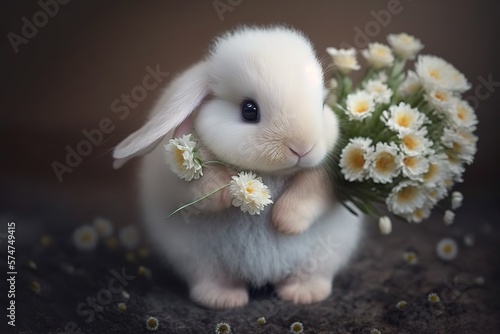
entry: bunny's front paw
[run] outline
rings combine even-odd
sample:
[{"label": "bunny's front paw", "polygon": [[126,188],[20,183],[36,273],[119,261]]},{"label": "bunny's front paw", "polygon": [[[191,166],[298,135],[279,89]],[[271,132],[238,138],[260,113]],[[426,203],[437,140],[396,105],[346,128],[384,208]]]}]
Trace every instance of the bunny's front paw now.
[{"label": "bunny's front paw", "polygon": [[[195,189],[195,198],[201,198],[226,185],[230,182],[232,174],[228,168],[222,167],[213,167],[207,171],[206,174],[198,180],[197,186]],[[227,187],[222,189],[204,199],[195,206],[202,211],[213,212],[220,211],[229,208],[232,202],[232,198]]]},{"label": "bunny's front paw", "polygon": [[298,234],[303,232],[308,229],[312,222],[310,218],[310,208],[309,208],[289,193],[285,192],[278,200],[273,207],[272,216],[272,221],[275,228],[280,232],[286,234]]}]

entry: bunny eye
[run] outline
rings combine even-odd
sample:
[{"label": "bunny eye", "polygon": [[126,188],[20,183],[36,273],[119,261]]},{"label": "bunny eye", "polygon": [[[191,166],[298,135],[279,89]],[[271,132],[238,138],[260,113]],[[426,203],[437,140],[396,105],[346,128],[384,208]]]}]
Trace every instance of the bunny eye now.
[{"label": "bunny eye", "polygon": [[245,121],[252,122],[258,122],[260,119],[260,115],[259,108],[257,104],[257,103],[252,100],[244,100],[241,105],[241,113],[242,117]]}]

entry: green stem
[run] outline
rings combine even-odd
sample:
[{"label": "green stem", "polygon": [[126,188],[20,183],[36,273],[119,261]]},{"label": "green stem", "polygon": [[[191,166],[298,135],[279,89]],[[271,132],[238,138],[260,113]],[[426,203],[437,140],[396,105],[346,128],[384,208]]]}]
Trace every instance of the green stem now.
[{"label": "green stem", "polygon": [[196,200],[182,206],[177,209],[170,214],[165,220],[167,220],[172,216],[182,210],[203,200],[221,190],[229,186],[231,184],[229,183],[225,185],[221,187],[220,187],[206,195]]}]

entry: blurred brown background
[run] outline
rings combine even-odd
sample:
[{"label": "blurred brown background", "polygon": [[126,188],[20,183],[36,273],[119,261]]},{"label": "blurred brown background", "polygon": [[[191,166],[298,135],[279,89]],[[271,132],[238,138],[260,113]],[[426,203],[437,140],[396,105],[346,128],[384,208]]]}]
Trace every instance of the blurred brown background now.
[{"label": "blurred brown background", "polygon": [[[139,218],[135,200],[135,161],[119,171],[112,170],[110,152],[115,144],[141,124],[161,90],[157,88],[147,92],[147,96],[122,120],[112,109],[112,102],[141,84],[149,66],[171,74],[162,83],[167,84],[174,75],[202,57],[213,36],[240,24],[263,24],[286,23],[304,31],[313,41],[321,58],[328,58],[324,48],[345,43],[356,45],[356,28],[371,33],[370,41],[384,41],[388,33],[407,32],[420,38],[425,45],[424,53],[435,54],[451,62],[469,78],[474,88],[468,93],[473,96],[482,78],[500,82],[498,37],[500,6],[498,1],[425,1],[421,0],[347,1],[303,1],[297,0],[275,1],[226,0],[216,1],[73,1],[50,8],[54,17],[36,16],[40,26],[36,35],[19,44],[17,54],[9,41],[9,33],[22,34],[24,16],[30,23],[42,7],[36,1],[2,2],[0,11],[2,34],[1,109],[0,130],[1,137],[0,210],[9,215],[22,214],[42,218],[42,225],[53,217],[69,219],[76,225],[101,214],[123,223],[135,221]],[[475,162],[467,171],[464,184],[457,186],[466,196],[465,208],[479,212],[497,205],[499,184],[497,161],[498,156],[500,88],[499,83],[490,93],[482,87],[478,111],[479,121],[479,151]],[[66,146],[76,148],[80,141],[86,139],[82,131],[96,129],[103,118],[109,118],[116,128],[103,136],[102,144],[92,147],[92,152],[70,173],[63,174],[63,182],[59,181],[51,165],[55,161],[65,164]],[[388,7],[394,6],[389,18],[380,12],[389,13]],[[375,16],[383,19],[378,24]]]}]

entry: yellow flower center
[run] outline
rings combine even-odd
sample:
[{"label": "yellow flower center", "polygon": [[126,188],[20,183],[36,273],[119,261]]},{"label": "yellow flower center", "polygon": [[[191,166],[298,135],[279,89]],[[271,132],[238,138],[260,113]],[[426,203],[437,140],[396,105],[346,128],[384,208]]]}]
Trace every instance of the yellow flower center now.
[{"label": "yellow flower center", "polygon": [[80,240],[84,243],[86,243],[92,240],[92,234],[89,232],[83,232],[80,237]]},{"label": "yellow flower center", "polygon": [[407,157],[403,159],[404,164],[408,167],[410,168],[414,168],[416,165],[418,161],[419,160],[415,157]]},{"label": "yellow flower center", "polygon": [[402,34],[400,37],[400,42],[403,44],[407,45],[411,44],[413,40],[412,37],[406,34]]},{"label": "yellow flower center", "polygon": [[175,152],[175,160],[179,168],[181,168],[183,166],[184,162],[184,158],[183,156],[184,150],[180,149],[176,147]]},{"label": "yellow flower center", "polygon": [[439,70],[435,69],[429,69],[428,73],[430,77],[436,80],[440,80],[441,78],[441,74]]},{"label": "yellow flower center", "polygon": [[449,244],[445,244],[442,249],[443,253],[448,254],[449,254],[453,251],[453,247]]},{"label": "yellow flower center", "polygon": [[435,93],[434,96],[436,99],[441,101],[444,102],[448,100],[446,94],[445,94],[442,92],[439,91]]},{"label": "yellow flower center", "polygon": [[409,202],[415,198],[418,193],[418,188],[414,186],[407,186],[399,191],[397,195],[397,198],[399,202]]},{"label": "yellow flower center", "polygon": [[373,52],[374,55],[381,57],[385,57],[387,54],[387,50],[385,48],[379,47],[375,47],[372,52]]},{"label": "yellow flower center", "polygon": [[457,116],[461,121],[465,121],[467,119],[468,115],[468,113],[466,109],[462,106],[458,106],[457,109]]},{"label": "yellow flower center", "polygon": [[251,186],[253,185],[247,185],[247,187],[245,189],[247,193],[251,194],[256,190]]},{"label": "yellow flower center", "polygon": [[359,113],[361,114],[367,112],[369,105],[367,101],[360,101],[354,106],[353,110],[355,113]]},{"label": "yellow flower center", "polygon": [[413,214],[416,219],[421,220],[423,217],[423,209],[419,208],[415,210]]},{"label": "yellow flower center", "polygon": [[350,169],[359,170],[363,169],[364,166],[366,161],[364,157],[364,153],[362,149],[354,149],[350,151],[349,152],[346,158],[347,164],[349,165]]},{"label": "yellow flower center", "polygon": [[148,327],[151,328],[155,328],[157,324],[157,321],[154,319],[148,319],[147,322]]},{"label": "yellow flower center", "polygon": [[413,122],[413,116],[407,113],[400,113],[396,115],[396,124],[397,124],[401,127],[408,128]]},{"label": "yellow flower center", "polygon": [[390,153],[384,152],[380,154],[379,154],[376,160],[375,166],[376,170],[380,171],[384,173],[387,173],[391,171],[395,168],[395,162],[394,157]]},{"label": "yellow flower center", "polygon": [[430,164],[429,167],[428,171],[425,173],[423,178],[425,183],[433,179],[436,175],[439,170],[439,168],[437,164]]},{"label": "yellow flower center", "polygon": [[410,149],[408,150],[413,150],[418,147],[418,140],[416,140],[412,135],[408,135],[404,137],[402,141],[406,148]]},{"label": "yellow flower center", "polygon": [[302,326],[299,324],[294,324],[293,328],[291,329],[295,332],[300,332],[302,330]]}]

